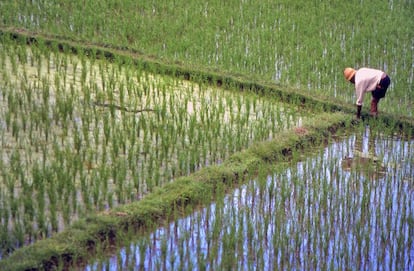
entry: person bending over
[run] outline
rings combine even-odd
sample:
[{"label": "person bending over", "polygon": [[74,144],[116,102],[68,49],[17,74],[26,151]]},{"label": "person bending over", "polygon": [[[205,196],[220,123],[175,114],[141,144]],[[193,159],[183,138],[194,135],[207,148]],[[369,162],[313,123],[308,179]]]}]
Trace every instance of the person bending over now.
[{"label": "person bending over", "polygon": [[384,98],[388,88],[390,84],[390,79],[388,75],[384,72],[380,70],[369,68],[364,67],[357,70],[348,67],[344,69],[344,75],[345,79],[355,85],[356,96],[357,100],[356,102],[357,108],[357,118],[359,119],[361,116],[361,111],[363,103],[364,96],[366,92],[371,92],[372,96],[370,111],[371,116],[378,116],[378,104],[380,99]]}]

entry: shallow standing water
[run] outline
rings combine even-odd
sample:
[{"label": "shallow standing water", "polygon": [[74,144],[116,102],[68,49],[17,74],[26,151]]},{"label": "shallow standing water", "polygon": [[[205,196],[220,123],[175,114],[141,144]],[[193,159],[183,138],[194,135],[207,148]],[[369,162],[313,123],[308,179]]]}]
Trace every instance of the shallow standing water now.
[{"label": "shallow standing water", "polygon": [[189,174],[202,167],[217,163],[227,158],[230,154],[247,147],[255,142],[269,139],[286,129],[299,125],[305,120],[315,117],[295,106],[250,93],[242,93],[176,78],[148,73],[139,67],[90,58],[82,54],[74,55],[50,51],[46,48],[21,46],[1,41],[0,46],[0,239],[0,259],[8,257],[10,251],[63,230],[75,221],[97,211],[101,211],[138,200],[158,187],[180,176]]},{"label": "shallow standing water", "polygon": [[413,270],[414,266],[414,141],[371,132],[368,126],[365,131],[354,134],[331,144],[314,155],[290,167],[277,170],[272,174],[266,174],[241,186],[220,200],[201,210],[158,229],[149,236],[138,238],[122,249],[116,255],[89,265],[85,270],[161,270],[219,270],[223,269],[242,270],[330,270]]}]

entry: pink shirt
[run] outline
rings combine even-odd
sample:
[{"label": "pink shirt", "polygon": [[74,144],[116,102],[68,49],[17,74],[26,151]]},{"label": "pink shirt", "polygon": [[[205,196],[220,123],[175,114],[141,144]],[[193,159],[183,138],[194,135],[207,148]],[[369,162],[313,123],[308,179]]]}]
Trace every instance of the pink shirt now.
[{"label": "pink shirt", "polygon": [[384,73],[383,71],[375,69],[367,68],[361,68],[356,71],[355,78],[355,85],[357,101],[356,102],[357,105],[362,105],[363,103],[363,99],[366,92],[370,92],[375,90],[380,82],[381,79]]}]

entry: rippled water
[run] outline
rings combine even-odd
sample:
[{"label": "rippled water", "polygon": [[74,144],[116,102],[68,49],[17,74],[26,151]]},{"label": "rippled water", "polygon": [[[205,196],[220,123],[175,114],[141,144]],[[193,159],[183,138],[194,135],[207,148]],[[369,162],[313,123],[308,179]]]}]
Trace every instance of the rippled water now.
[{"label": "rippled water", "polygon": [[132,241],[130,245],[119,250],[117,254],[102,261],[98,261],[86,267],[86,270],[219,270],[225,269],[238,270],[318,270],[323,269],[344,270],[414,270],[414,141],[371,133],[368,128],[362,132],[342,139],[319,151],[314,155],[288,168],[280,169],[269,175],[264,175],[241,186],[220,200],[201,210],[158,229],[150,235]]}]

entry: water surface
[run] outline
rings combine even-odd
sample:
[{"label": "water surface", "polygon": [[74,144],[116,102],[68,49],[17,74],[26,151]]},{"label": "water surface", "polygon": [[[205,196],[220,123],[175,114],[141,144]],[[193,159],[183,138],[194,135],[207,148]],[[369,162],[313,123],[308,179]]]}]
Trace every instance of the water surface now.
[{"label": "water surface", "polygon": [[288,168],[280,169],[269,175],[265,174],[239,187],[223,198],[203,209],[158,229],[149,236],[138,238],[122,249],[114,256],[87,266],[86,270],[220,270],[224,269],[241,270],[342,270],[346,269],[373,270],[414,270],[414,244],[413,240],[414,202],[414,141],[372,133],[368,127],[365,131],[348,136],[318,151],[312,156]]}]

